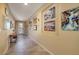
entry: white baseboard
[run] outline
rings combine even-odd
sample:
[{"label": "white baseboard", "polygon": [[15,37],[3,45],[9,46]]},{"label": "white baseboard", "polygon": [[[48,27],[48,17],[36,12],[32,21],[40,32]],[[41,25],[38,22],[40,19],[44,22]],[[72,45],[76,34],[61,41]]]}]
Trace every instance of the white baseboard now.
[{"label": "white baseboard", "polygon": [[36,43],[47,52],[51,55],[54,55],[54,53],[50,52],[46,47],[36,40],[35,41],[32,37],[28,37]]}]

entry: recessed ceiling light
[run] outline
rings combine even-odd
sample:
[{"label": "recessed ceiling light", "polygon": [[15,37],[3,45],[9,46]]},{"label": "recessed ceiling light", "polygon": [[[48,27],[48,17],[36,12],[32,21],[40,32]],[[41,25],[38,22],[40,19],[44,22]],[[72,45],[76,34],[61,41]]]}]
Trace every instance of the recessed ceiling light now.
[{"label": "recessed ceiling light", "polygon": [[28,5],[28,3],[24,3],[24,5]]}]

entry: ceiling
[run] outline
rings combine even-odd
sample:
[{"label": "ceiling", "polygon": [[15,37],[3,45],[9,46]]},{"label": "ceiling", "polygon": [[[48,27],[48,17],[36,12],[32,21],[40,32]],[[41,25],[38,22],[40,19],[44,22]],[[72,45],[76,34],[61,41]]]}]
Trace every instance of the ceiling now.
[{"label": "ceiling", "polygon": [[17,20],[21,21],[25,21],[25,19],[33,15],[33,12],[34,14],[36,10],[40,8],[43,4],[44,3],[28,3],[28,5],[24,5],[24,3],[9,3],[8,5],[12,14],[14,15],[14,18],[15,16]]}]

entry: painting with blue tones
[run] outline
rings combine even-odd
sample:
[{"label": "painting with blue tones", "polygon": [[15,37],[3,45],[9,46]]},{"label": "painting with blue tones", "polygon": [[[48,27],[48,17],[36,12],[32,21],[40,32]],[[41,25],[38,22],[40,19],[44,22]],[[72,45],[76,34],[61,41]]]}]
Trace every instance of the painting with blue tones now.
[{"label": "painting with blue tones", "polygon": [[61,25],[63,30],[66,31],[79,31],[79,7],[75,7],[77,8],[73,8],[62,12],[62,16]]}]

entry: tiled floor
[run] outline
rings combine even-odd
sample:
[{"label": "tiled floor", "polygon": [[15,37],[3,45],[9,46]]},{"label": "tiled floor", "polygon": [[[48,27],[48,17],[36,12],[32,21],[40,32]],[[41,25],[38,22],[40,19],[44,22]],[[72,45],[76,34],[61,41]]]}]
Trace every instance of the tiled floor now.
[{"label": "tiled floor", "polygon": [[16,43],[12,43],[8,51],[7,55],[49,55],[49,53],[45,51],[33,41],[31,39],[24,35],[19,35]]}]

